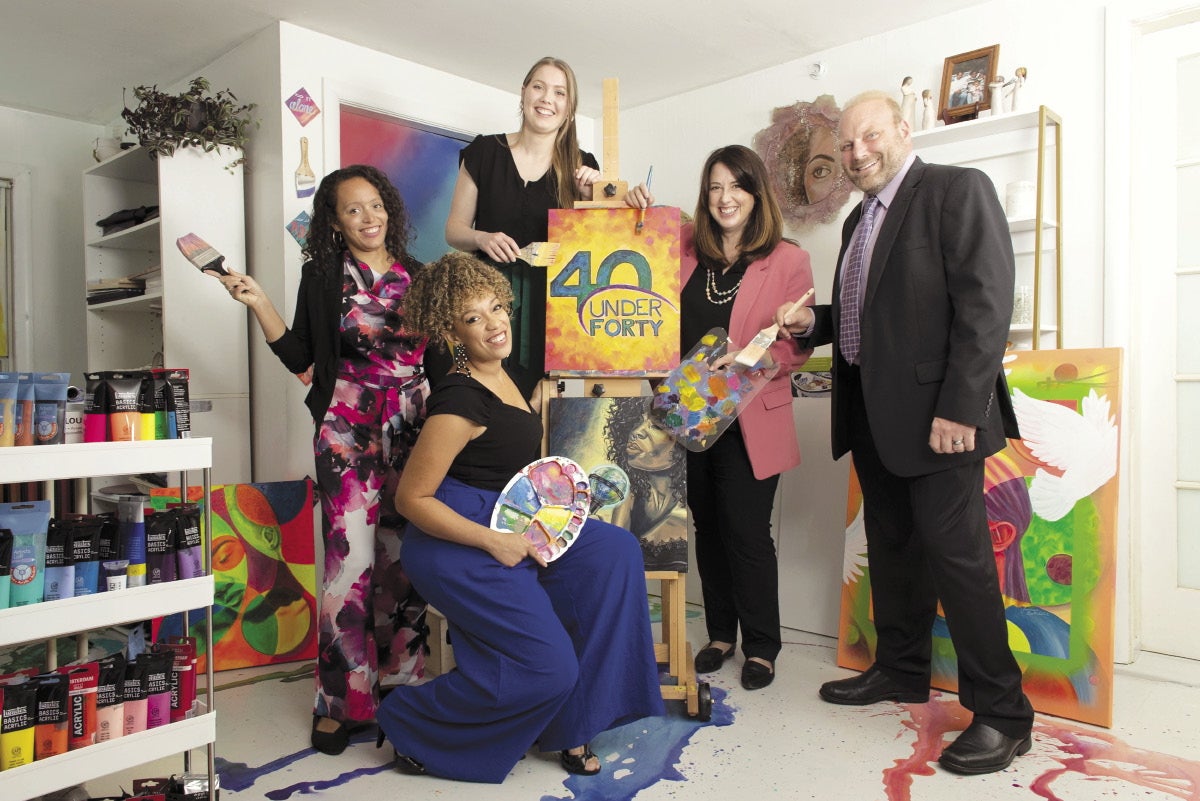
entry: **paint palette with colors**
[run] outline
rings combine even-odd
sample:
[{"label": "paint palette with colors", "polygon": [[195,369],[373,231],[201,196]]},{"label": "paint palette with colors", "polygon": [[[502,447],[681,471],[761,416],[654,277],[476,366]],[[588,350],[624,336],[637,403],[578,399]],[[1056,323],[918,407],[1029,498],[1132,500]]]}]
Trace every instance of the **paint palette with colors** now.
[{"label": "paint palette with colors", "polygon": [[702,451],[711,446],[778,371],[778,364],[767,368],[749,368],[735,361],[714,370],[712,364],[726,354],[729,345],[727,331],[718,327],[709,330],[671,373],[656,387],[650,408],[651,419],[690,451]]},{"label": "paint palette with colors", "polygon": [[533,462],[520,470],[508,483],[497,500],[491,519],[491,528],[521,534],[534,545],[547,562],[557,559],[575,542],[588,516],[591,498],[590,484],[586,471],[575,462],[565,457],[551,456]]}]

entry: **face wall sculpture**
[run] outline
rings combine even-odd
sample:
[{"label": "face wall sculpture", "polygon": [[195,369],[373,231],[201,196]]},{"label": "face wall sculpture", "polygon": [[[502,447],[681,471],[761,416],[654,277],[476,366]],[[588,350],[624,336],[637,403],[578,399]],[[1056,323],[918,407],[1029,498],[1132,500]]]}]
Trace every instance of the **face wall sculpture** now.
[{"label": "face wall sculpture", "polygon": [[840,110],[831,95],[822,95],[812,102],[802,101],[772,111],[772,124],[755,135],[753,145],[766,164],[777,199],[787,223],[797,227],[804,227],[832,221],[849,198],[852,188],[842,172],[836,145],[836,131],[840,116]]}]

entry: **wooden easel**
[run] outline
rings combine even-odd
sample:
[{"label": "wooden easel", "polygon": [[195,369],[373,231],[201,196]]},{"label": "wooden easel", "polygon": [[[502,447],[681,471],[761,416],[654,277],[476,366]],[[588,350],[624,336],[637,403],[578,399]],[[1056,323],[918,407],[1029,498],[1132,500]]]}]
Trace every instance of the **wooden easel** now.
[{"label": "wooden easel", "polygon": [[618,78],[605,78],[603,82],[603,125],[602,176],[601,180],[592,185],[592,199],[588,201],[576,201],[573,208],[625,208],[624,198],[628,190],[628,182],[620,179],[619,160],[619,105]]},{"label": "wooden easel", "polygon": [[[656,661],[666,667],[665,673],[675,680],[675,684],[661,684],[661,692],[664,700],[680,700],[685,702],[688,715],[703,721],[711,720],[712,698],[709,683],[697,681],[694,669],[694,656],[686,634],[686,574],[677,571],[661,570],[646,570],[645,575],[647,582],[658,581],[660,586],[662,640],[655,644]],[[643,377],[619,376],[588,376],[583,378],[591,396],[637,397],[642,395],[641,388]],[[579,378],[577,375],[553,375],[542,382],[543,457],[549,437],[549,400],[560,395],[560,383],[565,378]]]}]

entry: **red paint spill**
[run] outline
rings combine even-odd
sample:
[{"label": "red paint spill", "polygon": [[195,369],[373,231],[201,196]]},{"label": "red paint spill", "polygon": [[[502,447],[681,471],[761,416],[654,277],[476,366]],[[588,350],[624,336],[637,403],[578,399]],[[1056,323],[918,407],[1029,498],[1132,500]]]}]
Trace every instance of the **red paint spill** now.
[{"label": "red paint spill", "polygon": [[[1038,719],[1034,726],[1036,755],[1041,759],[1019,758],[1008,771],[1016,775],[1035,769],[1043,771],[1027,782],[1031,796],[1052,801],[1069,801],[1055,794],[1052,785],[1064,775],[1077,774],[1087,779],[1103,781],[1108,789],[1116,791],[1115,782],[1189,801],[1200,801],[1200,763],[1130,746],[1111,734]],[[910,801],[915,776],[933,776],[938,772],[934,766],[945,743],[947,733],[961,731],[971,722],[971,714],[955,700],[942,700],[935,691],[927,704],[899,704],[908,717],[902,724],[916,734],[910,757],[895,760],[893,766],[883,770],[883,784],[889,801]],[[1057,762],[1059,767],[1044,771],[1046,760]],[[1013,782],[1014,791],[1022,786]]]}]

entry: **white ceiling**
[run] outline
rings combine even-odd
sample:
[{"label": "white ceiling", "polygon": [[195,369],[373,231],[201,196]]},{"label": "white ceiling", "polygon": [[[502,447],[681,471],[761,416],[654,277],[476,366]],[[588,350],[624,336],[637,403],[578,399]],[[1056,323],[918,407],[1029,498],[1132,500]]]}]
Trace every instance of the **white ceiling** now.
[{"label": "white ceiling", "polygon": [[[976,0],[856,0],[846,8],[827,0],[427,0],[421,3],[402,0],[0,0],[0,105],[102,124],[112,122],[121,111],[121,88],[144,84],[174,85],[195,76],[205,66],[278,19],[498,88],[516,91],[527,67],[542,54],[564,57],[575,69],[582,86],[598,86],[604,77],[620,78],[622,106],[628,108],[698,88],[980,3]],[[581,92],[581,113],[599,117],[600,92]]]}]

